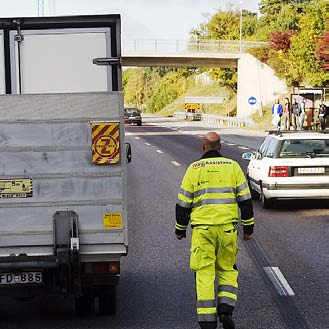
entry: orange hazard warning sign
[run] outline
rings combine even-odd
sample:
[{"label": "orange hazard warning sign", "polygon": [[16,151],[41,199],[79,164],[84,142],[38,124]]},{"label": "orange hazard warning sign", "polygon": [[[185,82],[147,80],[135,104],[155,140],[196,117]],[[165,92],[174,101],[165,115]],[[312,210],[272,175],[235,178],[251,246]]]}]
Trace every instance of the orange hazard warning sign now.
[{"label": "orange hazard warning sign", "polygon": [[91,123],[92,135],[92,162],[96,164],[111,164],[118,163],[120,159],[119,123],[115,122],[109,122],[105,123],[104,122],[100,123]]}]

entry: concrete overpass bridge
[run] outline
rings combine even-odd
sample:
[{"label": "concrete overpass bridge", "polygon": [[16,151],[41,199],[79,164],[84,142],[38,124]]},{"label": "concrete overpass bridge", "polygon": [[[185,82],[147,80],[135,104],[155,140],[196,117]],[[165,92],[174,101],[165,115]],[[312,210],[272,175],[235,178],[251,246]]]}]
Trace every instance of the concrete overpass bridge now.
[{"label": "concrete overpass bridge", "polygon": [[237,68],[238,74],[237,113],[237,118],[250,118],[252,114],[257,110],[261,115],[263,110],[263,105],[271,103],[280,95],[288,94],[287,87],[284,81],[278,79],[271,68],[266,65],[247,53],[247,49],[267,45],[263,42],[216,40],[189,41],[177,40],[122,40],[122,65],[127,66],[148,67],[152,66],[203,67]]},{"label": "concrete overpass bridge", "polygon": [[122,40],[122,64],[125,66],[149,66],[206,67],[237,68],[239,59],[243,53],[245,53],[247,49],[262,46],[267,43],[261,42],[218,40],[176,40],[151,39],[147,40]]}]

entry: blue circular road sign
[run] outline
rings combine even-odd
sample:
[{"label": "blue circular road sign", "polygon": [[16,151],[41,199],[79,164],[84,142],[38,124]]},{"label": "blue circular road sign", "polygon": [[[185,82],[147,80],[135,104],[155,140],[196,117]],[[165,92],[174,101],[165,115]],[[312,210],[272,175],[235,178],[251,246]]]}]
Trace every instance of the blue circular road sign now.
[{"label": "blue circular road sign", "polygon": [[252,96],[248,99],[248,103],[252,105],[256,104],[257,100],[254,96]]}]

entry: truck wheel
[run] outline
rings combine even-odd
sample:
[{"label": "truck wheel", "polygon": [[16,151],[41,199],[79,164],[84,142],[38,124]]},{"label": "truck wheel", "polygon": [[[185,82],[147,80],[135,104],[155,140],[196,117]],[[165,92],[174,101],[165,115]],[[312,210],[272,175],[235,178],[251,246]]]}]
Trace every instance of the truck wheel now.
[{"label": "truck wheel", "polygon": [[103,315],[115,315],[117,310],[117,287],[115,286],[106,286],[99,289],[98,299],[99,303],[99,313]]},{"label": "truck wheel", "polygon": [[81,315],[91,315],[95,313],[95,300],[94,296],[90,295],[91,294],[87,294],[80,297],[76,298],[75,299],[75,310],[76,314]]}]

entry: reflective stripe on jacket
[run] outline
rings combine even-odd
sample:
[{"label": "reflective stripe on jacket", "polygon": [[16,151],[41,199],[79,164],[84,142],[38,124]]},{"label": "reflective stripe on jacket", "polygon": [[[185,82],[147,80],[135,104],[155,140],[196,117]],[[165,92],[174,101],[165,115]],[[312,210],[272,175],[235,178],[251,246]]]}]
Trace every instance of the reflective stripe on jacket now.
[{"label": "reflective stripe on jacket", "polygon": [[192,226],[202,224],[215,225],[231,223],[239,221],[239,204],[243,204],[246,200],[250,201],[250,206],[248,205],[247,215],[241,215],[242,225],[253,225],[254,223],[251,196],[245,176],[239,164],[233,160],[221,156],[219,152],[215,151],[209,151],[199,160],[191,164],[188,168],[184,176],[178,196],[176,208],[176,229],[182,230],[186,229],[189,219]]}]

